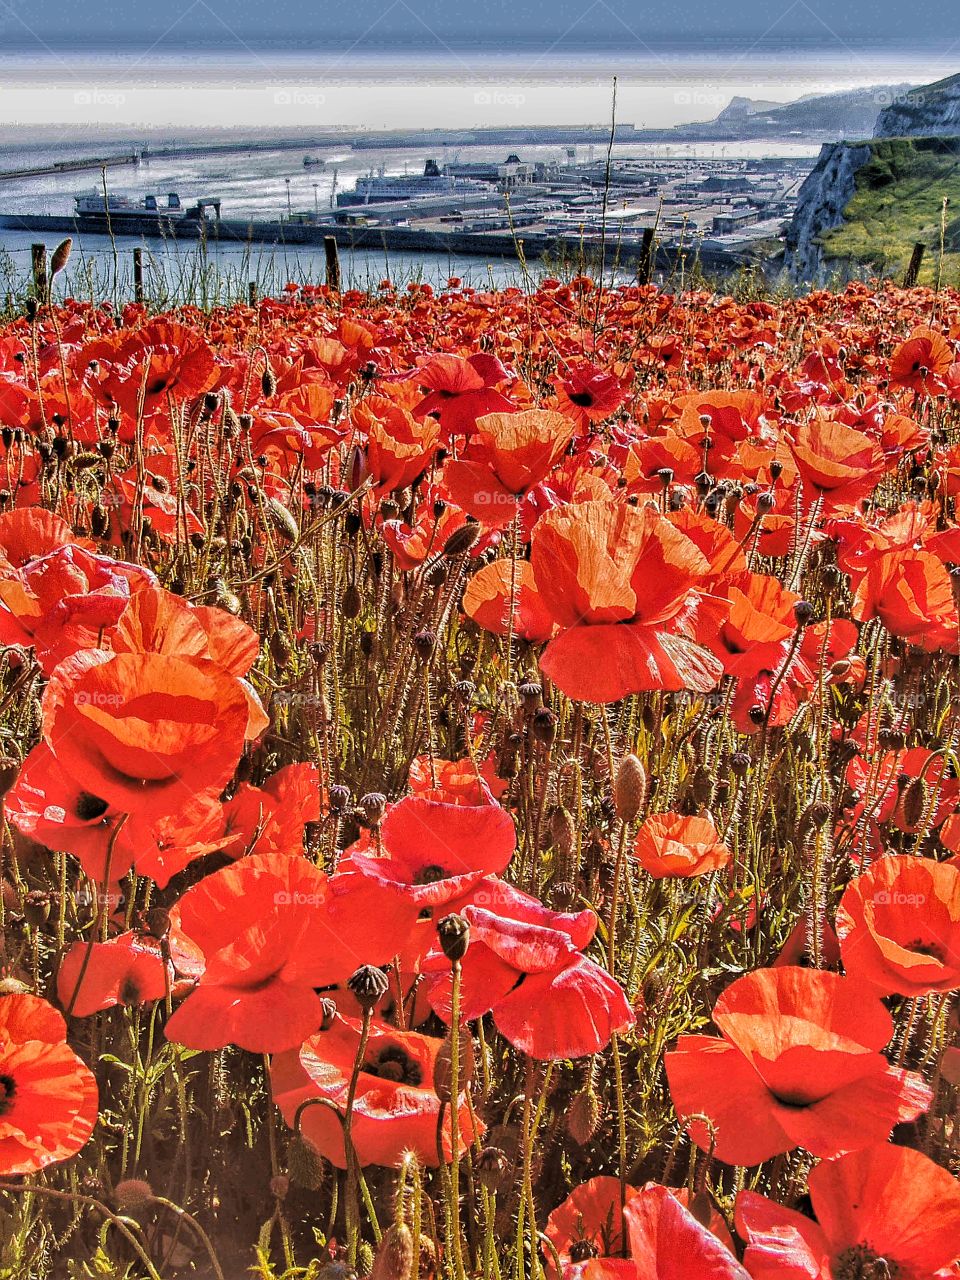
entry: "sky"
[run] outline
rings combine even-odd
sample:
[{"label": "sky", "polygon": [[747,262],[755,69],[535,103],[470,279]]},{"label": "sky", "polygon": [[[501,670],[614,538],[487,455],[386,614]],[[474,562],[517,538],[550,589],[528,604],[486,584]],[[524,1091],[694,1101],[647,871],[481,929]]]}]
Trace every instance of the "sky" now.
[{"label": "sky", "polygon": [[960,47],[960,19],[956,0],[747,0],[689,0],[673,4],[657,0],[439,0],[268,0],[62,0],[0,0],[0,49],[77,47],[78,43],[114,47],[161,48],[211,46],[227,49],[358,44],[362,49],[481,44],[492,47],[528,46],[570,48],[638,42],[705,46],[719,40],[748,50],[753,43],[797,42],[836,48],[844,43],[910,47],[925,44]]}]

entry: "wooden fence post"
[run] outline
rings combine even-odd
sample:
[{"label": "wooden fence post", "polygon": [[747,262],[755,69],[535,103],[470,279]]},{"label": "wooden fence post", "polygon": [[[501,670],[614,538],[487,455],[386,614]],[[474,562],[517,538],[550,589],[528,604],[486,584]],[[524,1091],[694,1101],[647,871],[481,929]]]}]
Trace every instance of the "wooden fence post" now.
[{"label": "wooden fence post", "polygon": [[31,244],[32,269],[34,293],[37,302],[42,304],[49,300],[49,282],[47,262],[47,252],[46,245],[42,243]]},{"label": "wooden fence post", "polygon": [[640,256],[637,271],[637,276],[639,284],[649,284],[652,277],[655,257],[654,238],[655,233],[654,228],[644,228],[642,238]]},{"label": "wooden fence post", "polygon": [[913,288],[917,283],[922,262],[925,252],[925,243],[916,241],[903,281],[903,289]]},{"label": "wooden fence post", "polygon": [[250,306],[256,306],[258,302],[258,290],[256,282],[250,281],[248,285],[248,302]]},{"label": "wooden fence post", "polygon": [[341,273],[336,240],[334,236],[324,236],[324,246],[326,258],[326,284],[334,292],[339,293],[341,289]]}]

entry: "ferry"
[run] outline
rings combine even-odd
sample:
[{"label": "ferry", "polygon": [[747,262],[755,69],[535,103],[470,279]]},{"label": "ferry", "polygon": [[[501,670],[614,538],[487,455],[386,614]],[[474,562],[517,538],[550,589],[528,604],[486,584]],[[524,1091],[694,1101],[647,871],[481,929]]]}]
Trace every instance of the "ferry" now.
[{"label": "ferry", "polygon": [[321,171],[325,169],[326,164],[324,159],[311,154],[306,154],[303,159],[303,164],[304,168],[315,168]]},{"label": "ferry", "polygon": [[490,191],[485,183],[470,179],[455,177],[440,170],[435,160],[431,159],[426,162],[422,175],[384,176],[382,172],[358,177],[354,190],[339,193],[336,198],[337,207],[343,207],[392,201],[403,201],[432,196],[449,196],[470,192]]},{"label": "ferry", "polygon": [[183,206],[177,193],[172,191],[166,195],[166,203],[161,202],[164,198],[149,194],[139,201],[123,195],[106,194],[101,191],[94,191],[75,196],[75,213],[78,218],[103,220],[108,217],[111,221],[120,222],[127,220],[178,220],[186,217],[187,211]]}]

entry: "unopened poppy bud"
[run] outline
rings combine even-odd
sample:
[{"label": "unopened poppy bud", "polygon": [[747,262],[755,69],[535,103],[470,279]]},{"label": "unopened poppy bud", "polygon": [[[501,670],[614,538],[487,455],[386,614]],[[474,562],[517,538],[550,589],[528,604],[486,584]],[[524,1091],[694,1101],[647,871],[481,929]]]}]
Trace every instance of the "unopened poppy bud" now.
[{"label": "unopened poppy bud", "polygon": [[613,790],[613,796],[616,813],[622,822],[627,823],[634,821],[641,811],[645,802],[647,789],[647,778],[643,764],[635,754],[631,753],[623,758],[617,773]]},{"label": "unopened poppy bud", "polygon": [[280,667],[284,667],[289,661],[292,651],[289,639],[283,632],[272,632],[269,641],[269,649],[274,662]]},{"label": "unopened poppy bud", "polygon": [[0,758],[0,797],[5,796],[16,780],[19,773],[20,765],[15,757],[3,754]]},{"label": "unopened poppy bud", "polygon": [[[452,1042],[448,1034],[439,1049],[435,1060],[433,1078],[434,1090],[440,1101],[448,1104],[452,1102]],[[462,1028],[458,1040],[459,1065],[457,1086],[458,1094],[462,1095],[472,1081],[476,1065],[474,1040],[466,1029]]]},{"label": "unopened poppy bud", "polygon": [[355,584],[350,583],[345,589],[341,598],[341,611],[344,617],[351,620],[356,619],[360,614],[362,607],[362,598],[359,590]]},{"label": "unopened poppy bud", "polygon": [[371,827],[376,826],[384,816],[386,805],[386,796],[378,792],[369,792],[360,797],[358,801],[358,809],[365,824]]},{"label": "unopened poppy bud", "polygon": [[567,1113],[566,1126],[569,1135],[577,1145],[583,1146],[592,1139],[599,1126],[601,1115],[600,1099],[592,1086],[588,1085],[574,1096],[570,1103]]},{"label": "unopened poppy bud", "polygon": [[148,935],[156,939],[162,939],[168,933],[170,926],[170,918],[169,911],[162,907],[153,907],[146,912],[143,918],[143,923],[145,931]]},{"label": "unopened poppy bud", "polygon": [[357,1266],[356,1275],[363,1277],[369,1277],[374,1261],[374,1255],[372,1247],[367,1241],[361,1241],[357,1248]]},{"label": "unopened poppy bud", "polygon": [[702,766],[695,771],[692,781],[691,787],[693,798],[696,804],[702,806],[710,804],[713,798],[714,786],[714,778],[710,770]]},{"label": "unopened poppy bud", "polygon": [[408,1280],[413,1267],[414,1257],[414,1244],[412,1232],[404,1222],[391,1224],[384,1232],[374,1258],[370,1280]]},{"label": "unopened poppy bud", "polygon": [[538,741],[548,746],[552,745],[556,738],[558,721],[555,713],[547,708],[542,708],[534,714],[532,722],[532,730],[534,738]]},{"label": "unopened poppy bud", "polygon": [[903,790],[902,797],[902,810],[904,819],[907,825],[913,827],[921,822],[926,806],[927,794],[926,783],[922,777],[917,777],[909,780]]},{"label": "unopened poppy bud", "polygon": [[268,363],[264,370],[261,379],[261,387],[262,393],[265,398],[270,398],[275,394],[277,387],[277,381],[272,369]]},{"label": "unopened poppy bud", "polygon": [[24,917],[31,926],[38,927],[49,919],[51,906],[50,895],[44,889],[35,889],[26,894],[23,901],[23,911]]},{"label": "unopened poppy bud", "polygon": [[437,932],[441,948],[445,956],[453,964],[462,961],[467,951],[469,943],[470,928],[469,923],[464,916],[454,913],[443,917],[437,924]]},{"label": "unopened poppy bud", "polygon": [[288,508],[275,498],[268,497],[266,504],[269,515],[275,528],[282,538],[291,543],[296,541],[299,536],[299,529],[295,518]]},{"label": "unopened poppy bud", "polygon": [[794,613],[798,627],[805,627],[812,621],[815,611],[813,604],[805,600],[799,600],[794,606]]},{"label": "unopened poppy bud", "polygon": [[364,1012],[371,1012],[383,998],[388,989],[388,979],[383,971],[371,965],[364,965],[355,971],[347,981],[347,986]]},{"label": "unopened poppy bud", "polygon": [[299,1135],[295,1135],[288,1144],[287,1153],[287,1170],[289,1179],[294,1185],[310,1191],[320,1190],[324,1183],[324,1166],[322,1158],[313,1146]]},{"label": "unopened poppy bud", "polygon": [[488,1146],[482,1149],[477,1158],[475,1167],[478,1179],[482,1186],[489,1191],[496,1191],[502,1184],[509,1170],[509,1161],[505,1152],[498,1147]]},{"label": "unopened poppy bud", "polygon": [[442,553],[447,559],[455,559],[469,552],[478,540],[481,532],[479,523],[473,522],[468,522],[449,535],[443,546]]},{"label": "unopened poppy bud", "polygon": [[123,1211],[132,1210],[149,1205],[155,1198],[153,1190],[149,1183],[141,1179],[127,1179],[118,1183],[114,1190],[114,1200],[118,1207]]},{"label": "unopened poppy bud", "polygon": [[569,856],[575,844],[576,832],[572,814],[562,806],[558,806],[551,815],[549,823],[549,830],[550,844],[562,858]]},{"label": "unopened poppy bud", "polygon": [[51,280],[62,271],[66,268],[70,258],[73,244],[72,238],[67,237],[55,249],[51,259],[50,268],[50,276]]}]

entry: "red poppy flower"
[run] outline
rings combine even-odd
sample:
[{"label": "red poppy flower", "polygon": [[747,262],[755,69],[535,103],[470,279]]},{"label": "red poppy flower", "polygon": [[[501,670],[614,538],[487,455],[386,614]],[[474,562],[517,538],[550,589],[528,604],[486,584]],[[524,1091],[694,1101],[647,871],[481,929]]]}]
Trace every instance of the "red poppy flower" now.
[{"label": "red poppy flower", "polygon": [[545,478],[573,435],[573,422],[555,411],[531,409],[522,412],[490,414],[477,420],[473,439],[466,457],[448,461],[444,467],[443,484],[452,501],[466,512],[477,517],[487,528],[498,528],[510,522],[518,511],[521,498]]},{"label": "red poppy flower", "polygon": [[846,888],[836,915],[845,972],[885,994],[916,996],[960,989],[960,867],[911,856],[882,856]]},{"label": "red poppy flower", "polygon": [[562,381],[556,382],[558,408],[577,423],[579,430],[584,431],[593,423],[612,416],[624,401],[625,392],[620,380],[612,373],[586,362],[576,365]]},{"label": "red poppy flower", "polygon": [[352,853],[348,865],[378,883],[399,890],[421,910],[434,909],[462,896],[487,876],[506,869],[516,848],[516,834],[511,816],[497,805],[457,805],[411,796],[390,807],[380,825],[380,856],[366,851]]},{"label": "red poppy flower", "polygon": [[960,1188],[951,1174],[917,1151],[884,1143],[817,1165],[808,1176],[809,1192],[816,1222],[749,1190],[739,1193],[736,1208],[737,1231],[748,1242],[744,1261],[753,1280],[844,1280],[851,1276],[886,1276],[912,1280],[931,1280],[951,1274],[960,1258]]},{"label": "red poppy flower", "polygon": [[611,502],[592,501],[553,509],[540,519],[533,534],[531,561],[540,597],[561,630],[541,655],[541,668],[568,696],[599,702],[615,701],[640,690],[689,688],[704,692],[713,688],[723,670],[719,661],[685,634],[696,605],[695,585],[707,576],[709,565],[694,543],[650,507],[636,508]]},{"label": "red poppy flower", "polygon": [[958,640],[958,617],[949,574],[940,559],[928,551],[911,551],[893,550],[874,557],[856,590],[852,613],[859,622],[878,617],[890,632],[928,651],[944,650],[956,652]]},{"label": "red poppy flower", "polygon": [[7,994],[0,997],[0,1174],[6,1177],[26,1175],[75,1155],[90,1138],[97,1120],[98,1092],[94,1075],[66,1043],[66,1025],[62,1016],[46,1002],[31,994]]},{"label": "red poppy flower", "polygon": [[197,986],[166,1023],[167,1038],[200,1049],[219,1048],[231,1043],[258,1053],[275,1052],[301,1044],[321,1023],[321,1004],[315,989],[340,983],[364,963],[382,964],[397,955],[414,924],[417,909],[398,894],[353,873],[328,877],[304,857],[257,853],[206,877],[183,895],[171,912],[171,950],[178,972],[198,978]]},{"label": "red poppy flower", "polygon": [[875,441],[863,433],[825,416],[820,415],[797,428],[791,446],[792,454],[811,503],[817,497],[822,498],[825,512],[849,508],[871,493],[884,471],[884,459]]},{"label": "red poppy flower", "polygon": [[890,367],[890,380],[893,385],[932,395],[944,394],[946,390],[944,378],[954,361],[954,355],[949,344],[942,335],[927,327],[921,325],[894,352]]},{"label": "red poppy flower", "polygon": [[368,396],[353,409],[352,420],[365,442],[361,447],[360,475],[349,478],[350,488],[356,487],[355,481],[370,478],[375,493],[386,494],[403,488],[417,478],[428,467],[435,451],[439,433],[436,423],[430,421],[419,421],[405,408],[385,396]]},{"label": "red poppy flower", "polygon": [[13,570],[22,569],[32,561],[37,560],[51,552],[63,549],[68,543],[87,548],[91,545],[85,540],[77,538],[68,522],[51,511],[35,507],[25,507],[0,514],[0,564]]},{"label": "red poppy flower", "polygon": [[514,604],[512,633],[516,636],[532,643],[540,643],[549,639],[555,631],[555,624],[537,592],[533,570],[529,562],[498,559],[481,568],[471,577],[463,594],[462,606],[465,614],[486,630],[494,634],[505,635],[510,631],[509,617],[512,591]]},{"label": "red poppy flower", "polygon": [[232,774],[243,748],[249,705],[241,683],[214,666],[164,655],[110,654],[92,649],[60,664],[50,681],[43,698],[44,736],[61,766],[73,774],[85,791],[123,812],[134,813],[143,818],[173,813],[200,793],[224,785]]},{"label": "red poppy flower", "polygon": [[[716,1158],[732,1164],[753,1165],[799,1146],[823,1158],[883,1140],[897,1122],[915,1118],[927,1108],[933,1095],[919,1075],[890,1067],[880,1051],[892,1037],[893,1021],[880,1000],[866,994],[861,984],[831,973],[801,968],[782,967],[755,971],[735,981],[715,1004],[712,1017],[722,1036],[681,1035],[675,1050],[666,1054],[666,1071],[675,1107],[682,1117],[705,1113],[714,1125]],[[703,1122],[691,1123],[690,1134],[703,1149],[711,1148],[711,1136]]]},{"label": "red poppy flower", "polygon": [[749,1274],[737,1260],[730,1247],[717,1236],[710,1227],[703,1225],[681,1201],[676,1191],[654,1183],[649,1183],[627,1200],[624,1211],[628,1229],[629,1255],[636,1268],[635,1280],[749,1280]]},{"label": "red poppy flower", "polygon": [[430,415],[437,417],[445,437],[471,434],[478,418],[493,413],[510,413],[516,406],[496,388],[507,376],[502,364],[494,357],[486,353],[478,353],[465,359],[451,354],[430,356],[420,366],[416,375],[418,383],[430,392],[419,402],[414,411],[418,419]]},{"label": "red poppy flower", "polygon": [[173,966],[163,962],[158,943],[128,931],[105,942],[77,942],[70,947],[60,965],[57,975],[57,998],[75,1017],[84,1017],[119,1004],[130,1006],[163,999],[173,977]]},{"label": "red poppy flower", "polygon": [[751,678],[764,669],[777,670],[797,629],[794,607],[801,597],[784,588],[776,578],[761,574],[743,573],[729,577],[712,590],[729,601],[730,607],[717,630],[704,625],[698,636],[723,662],[726,673],[734,676]]},{"label": "red poppy flower", "polygon": [[[437,1057],[444,1041],[372,1021],[358,1079],[351,1120],[351,1137],[360,1165],[396,1166],[405,1151],[414,1151],[422,1164],[433,1168],[439,1164],[438,1133],[441,1106],[435,1079]],[[300,1048],[276,1055],[270,1067],[274,1099],[287,1123],[292,1126],[299,1106],[313,1099],[324,1099],[344,1116],[350,1081],[360,1044],[361,1021],[337,1015],[328,1029],[311,1036]],[[342,1124],[326,1105],[307,1106],[301,1116],[301,1132],[314,1148],[338,1168],[346,1168]],[[482,1130],[474,1126],[471,1110],[462,1096],[458,1101],[459,1146],[463,1152]],[[445,1162],[452,1158],[450,1107],[446,1107],[439,1137]]]},{"label": "red poppy flower", "polygon": [[507,789],[507,782],[496,775],[495,758],[492,754],[479,764],[470,757],[458,760],[447,760],[436,757],[418,756],[411,763],[408,780],[412,793],[426,799],[469,806],[496,803]]},{"label": "red poppy flower", "polygon": [[650,814],[640,825],[633,848],[633,854],[643,868],[656,879],[673,876],[688,878],[720,870],[729,863],[731,855],[712,822],[707,818],[683,815],[676,813]]}]

